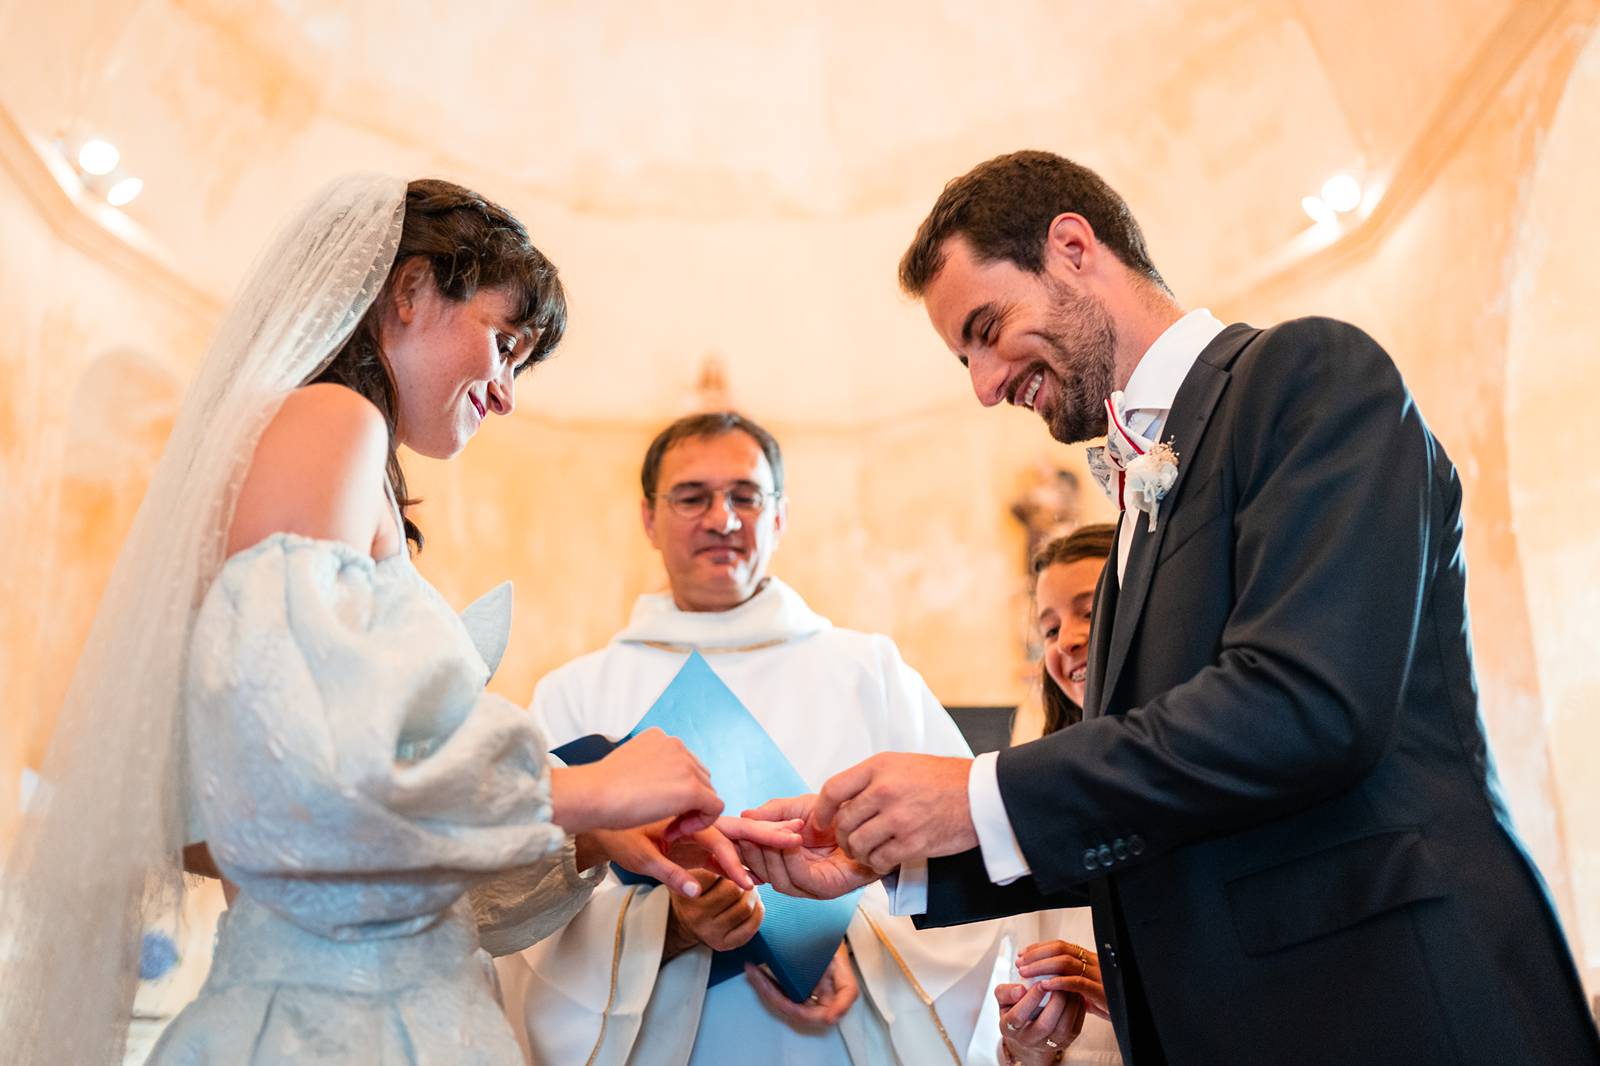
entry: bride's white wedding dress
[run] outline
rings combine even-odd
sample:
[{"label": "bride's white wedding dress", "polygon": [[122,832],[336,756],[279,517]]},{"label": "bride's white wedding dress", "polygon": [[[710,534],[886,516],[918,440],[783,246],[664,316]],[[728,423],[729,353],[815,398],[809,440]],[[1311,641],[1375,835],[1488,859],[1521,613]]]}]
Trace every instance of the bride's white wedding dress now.
[{"label": "bride's white wedding dress", "polygon": [[493,995],[493,977],[478,943],[498,954],[518,950],[558,927],[582,906],[603,867],[579,876],[567,836],[551,822],[545,737],[530,712],[483,690],[507,638],[510,593],[490,595],[459,618],[414,568],[405,551],[379,562],[342,544],[278,533],[227,561],[203,600],[190,644],[184,696],[192,810],[218,867],[242,890],[221,923],[212,970],[198,998],[172,1021],[150,1063],[520,1063],[520,1054]]}]

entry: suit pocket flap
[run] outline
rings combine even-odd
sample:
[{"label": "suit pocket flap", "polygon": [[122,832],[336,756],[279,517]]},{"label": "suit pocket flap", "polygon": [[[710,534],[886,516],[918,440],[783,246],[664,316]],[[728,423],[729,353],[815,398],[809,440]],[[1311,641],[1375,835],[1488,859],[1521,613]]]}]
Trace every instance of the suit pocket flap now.
[{"label": "suit pocket flap", "polygon": [[1264,954],[1338,931],[1393,908],[1446,894],[1444,878],[1432,857],[1420,830],[1407,828],[1375,833],[1228,882],[1225,888],[1235,927],[1247,954]]}]

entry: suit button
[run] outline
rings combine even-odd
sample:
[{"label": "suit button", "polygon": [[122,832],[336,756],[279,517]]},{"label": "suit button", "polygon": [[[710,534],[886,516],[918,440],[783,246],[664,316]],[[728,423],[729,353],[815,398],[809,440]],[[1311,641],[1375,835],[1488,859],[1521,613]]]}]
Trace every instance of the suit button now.
[{"label": "suit button", "polygon": [[1127,844],[1123,839],[1119,838],[1113,843],[1113,851],[1116,859],[1120,862],[1126,861],[1129,857],[1129,852]]},{"label": "suit button", "polygon": [[1111,848],[1107,845],[1102,844],[1097,850],[1097,857],[1101,865],[1107,868],[1111,866],[1114,860]]},{"label": "suit button", "polygon": [[1132,855],[1137,856],[1143,853],[1145,849],[1145,843],[1139,835],[1136,834],[1129,837],[1127,842],[1128,848]]},{"label": "suit button", "polygon": [[1085,851],[1083,859],[1085,869],[1090,870],[1096,870],[1099,864],[1096,850],[1093,847]]}]

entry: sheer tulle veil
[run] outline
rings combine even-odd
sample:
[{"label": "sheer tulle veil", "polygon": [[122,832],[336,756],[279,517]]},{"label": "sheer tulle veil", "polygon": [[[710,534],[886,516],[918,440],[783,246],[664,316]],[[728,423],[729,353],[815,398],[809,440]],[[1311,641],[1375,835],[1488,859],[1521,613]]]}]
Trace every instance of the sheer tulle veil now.
[{"label": "sheer tulle veil", "polygon": [[379,294],[397,252],[407,185],[394,177],[358,176],[335,181],[293,219],[259,258],[227,314],[192,385],[105,592],[57,720],[37,791],[7,859],[0,898],[0,1059],[28,1063],[97,1064],[121,1062],[146,916],[175,903],[183,885],[178,860],[196,799],[188,796],[182,737],[181,682],[194,610],[221,565],[237,493],[260,434],[286,394],[323,368]]}]

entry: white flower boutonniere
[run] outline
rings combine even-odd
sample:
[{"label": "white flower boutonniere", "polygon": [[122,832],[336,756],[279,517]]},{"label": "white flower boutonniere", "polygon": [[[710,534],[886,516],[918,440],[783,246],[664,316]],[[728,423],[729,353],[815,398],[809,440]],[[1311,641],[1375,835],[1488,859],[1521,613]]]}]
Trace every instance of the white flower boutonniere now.
[{"label": "white flower boutonniere", "polygon": [[1155,532],[1161,502],[1176,480],[1178,471],[1178,455],[1170,443],[1158,442],[1128,463],[1125,470],[1126,486],[1134,509],[1149,513],[1149,531]]}]

